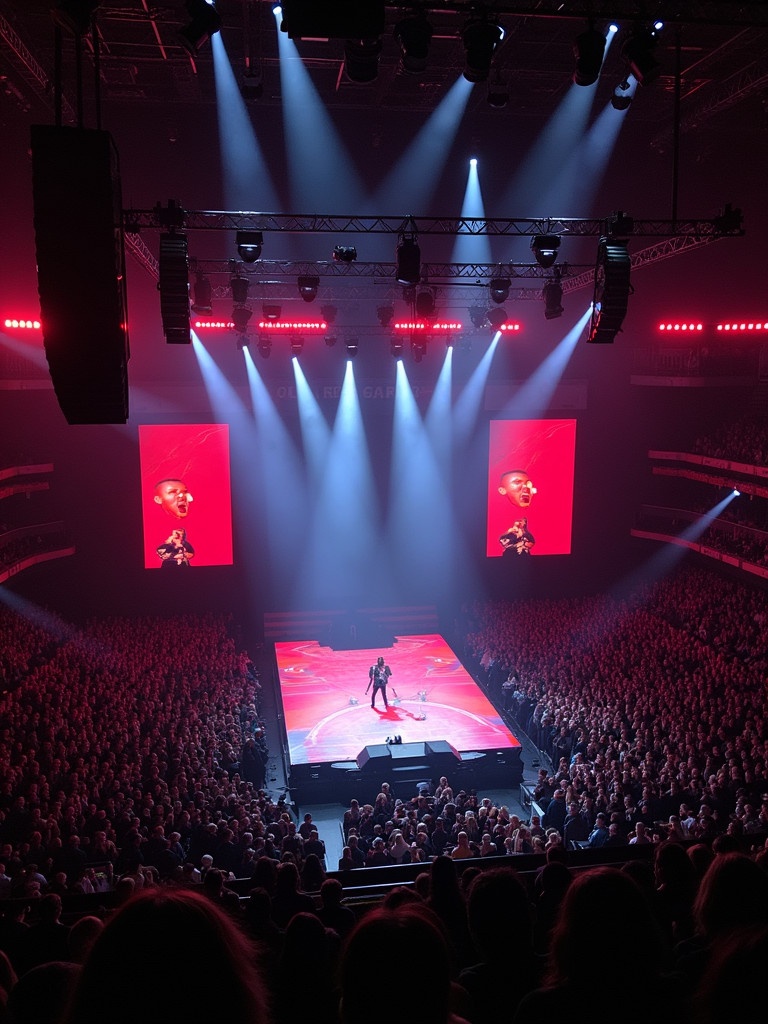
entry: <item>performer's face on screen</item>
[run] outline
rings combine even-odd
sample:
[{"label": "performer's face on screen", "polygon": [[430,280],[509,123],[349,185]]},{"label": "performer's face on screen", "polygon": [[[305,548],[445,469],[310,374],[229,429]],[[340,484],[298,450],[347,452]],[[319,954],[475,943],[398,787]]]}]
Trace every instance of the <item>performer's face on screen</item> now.
[{"label": "performer's face on screen", "polygon": [[164,509],[171,516],[178,519],[183,519],[188,515],[191,501],[193,500],[187,489],[186,485],[182,480],[173,478],[160,481],[155,488],[154,501]]},{"label": "performer's face on screen", "polygon": [[498,489],[501,495],[506,495],[510,501],[517,506],[523,508],[529,507],[536,490],[526,472],[521,470],[513,470],[503,474],[501,478],[501,485]]}]

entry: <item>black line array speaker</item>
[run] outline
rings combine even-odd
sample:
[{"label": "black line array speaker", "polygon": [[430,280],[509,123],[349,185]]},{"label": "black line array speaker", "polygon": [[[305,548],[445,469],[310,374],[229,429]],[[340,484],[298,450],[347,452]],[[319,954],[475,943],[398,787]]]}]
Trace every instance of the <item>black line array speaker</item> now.
[{"label": "black line array speaker", "polygon": [[129,350],[121,194],[118,157],[112,137],[104,131],[34,124],[31,134],[32,150],[34,224],[42,327],[45,351],[56,396],[69,424],[126,423],[128,416],[128,368]]},{"label": "black line array speaker", "polygon": [[188,255],[188,247],[187,236],[182,233],[163,233],[160,237],[159,262],[159,287],[163,330],[168,344],[191,344]]}]

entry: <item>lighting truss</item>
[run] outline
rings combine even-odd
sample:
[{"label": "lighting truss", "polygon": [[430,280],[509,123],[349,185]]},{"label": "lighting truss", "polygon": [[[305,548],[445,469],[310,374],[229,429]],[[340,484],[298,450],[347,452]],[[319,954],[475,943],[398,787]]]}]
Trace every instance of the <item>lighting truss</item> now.
[{"label": "lighting truss", "polygon": [[[548,234],[573,237],[600,236],[606,233],[606,219],[560,218],[521,218],[410,217],[307,215],[249,212],[211,211],[189,211],[183,210],[183,226],[186,230],[221,231],[252,230],[265,232],[285,232],[313,234],[354,232],[362,234],[384,233],[396,236],[406,231],[421,235],[477,236],[481,235],[522,237]],[[686,235],[703,236],[744,235],[742,225],[726,231],[716,225],[717,217],[706,220],[679,220],[657,219],[634,221],[633,236],[659,236]],[[123,210],[123,223],[126,231],[161,227],[164,208],[159,205],[149,210]]]}]

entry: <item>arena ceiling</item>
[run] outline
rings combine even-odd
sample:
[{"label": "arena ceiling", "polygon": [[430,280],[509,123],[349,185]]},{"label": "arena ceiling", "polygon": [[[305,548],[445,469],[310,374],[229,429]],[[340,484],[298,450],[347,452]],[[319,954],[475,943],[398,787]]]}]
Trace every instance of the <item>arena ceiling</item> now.
[{"label": "arena ceiling", "polygon": [[[344,39],[298,40],[297,47],[324,102],[331,109],[431,110],[466,64],[462,33],[469,17],[486,16],[501,24],[505,36],[495,51],[489,80],[496,93],[508,93],[508,108],[517,115],[548,116],[569,85],[574,66],[573,43],[590,15],[599,29],[615,20],[621,32],[607,54],[602,77],[611,89],[627,72],[621,42],[637,23],[664,22],[655,52],[662,70],[636,116],[658,121],[661,133],[669,129],[673,106],[669,101],[680,68],[680,124],[688,131],[768,93],[768,5],[763,2],[706,2],[702,0],[651,0],[645,3],[617,0],[460,0],[445,2],[404,1],[385,4],[378,73],[373,83],[360,85],[344,74]],[[191,55],[182,44],[180,32],[191,20],[183,0],[101,0],[96,9],[97,47],[89,33],[83,40],[83,75],[90,81],[98,50],[98,79],[102,102],[148,105],[215,104],[211,47],[207,44]],[[53,112],[55,68],[54,0],[0,0],[0,80],[8,99],[38,117],[43,107]],[[222,36],[233,64],[250,81],[252,102],[267,107],[281,104],[277,30],[271,0],[218,0]],[[433,30],[425,71],[417,75],[404,72],[394,28],[402,18],[421,8]],[[65,120],[76,118],[73,75],[75,39],[63,29]],[[487,90],[474,90],[474,105],[486,106]]]}]

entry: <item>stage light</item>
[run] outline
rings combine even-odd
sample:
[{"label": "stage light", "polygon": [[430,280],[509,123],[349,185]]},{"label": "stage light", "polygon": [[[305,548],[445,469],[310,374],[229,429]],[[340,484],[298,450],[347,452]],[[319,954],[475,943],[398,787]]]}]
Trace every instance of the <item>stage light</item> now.
[{"label": "stage light", "polygon": [[381,327],[386,327],[390,324],[394,311],[392,305],[384,305],[377,307],[376,313]]},{"label": "stage light", "polygon": [[290,348],[293,356],[299,356],[303,350],[304,344],[304,339],[300,336],[293,336],[290,341]]},{"label": "stage light", "polygon": [[249,342],[246,333],[241,333],[236,340],[237,349],[240,351],[248,346]]},{"label": "stage light", "polygon": [[472,324],[476,329],[480,329],[484,327],[488,319],[488,312],[486,307],[476,305],[468,308],[468,310]]},{"label": "stage light", "polygon": [[230,290],[234,302],[239,305],[244,305],[247,301],[250,282],[245,278],[236,275],[230,278]]},{"label": "stage light", "polygon": [[193,302],[191,307],[192,311],[200,315],[208,314],[212,312],[212,290],[210,280],[204,274],[200,273],[196,275],[195,283],[193,287]]},{"label": "stage light", "polygon": [[312,302],[316,297],[319,284],[319,277],[313,276],[300,276],[297,283],[300,296],[306,302]]},{"label": "stage light", "polygon": [[409,285],[416,285],[420,280],[420,249],[415,234],[400,234],[396,250],[396,279],[400,284]]},{"label": "stage light", "polygon": [[58,0],[58,4],[51,11],[52,18],[56,24],[76,35],[86,34],[90,29],[92,17],[99,5],[100,0]]},{"label": "stage light", "polygon": [[608,30],[611,35],[615,35],[619,30],[619,25],[613,22],[608,25]]},{"label": "stage light", "polygon": [[338,309],[333,305],[324,305],[320,307],[321,315],[327,324],[333,324],[336,320]]},{"label": "stage light", "polygon": [[560,245],[560,237],[553,235],[535,235],[531,241],[530,246],[538,265],[545,269],[551,267],[556,262]]},{"label": "stage light", "polygon": [[573,84],[586,87],[592,85],[598,80],[602,66],[605,48],[605,37],[590,23],[587,29],[576,37],[573,48],[573,52],[576,62],[573,74]]},{"label": "stage light", "polygon": [[741,495],[741,493],[738,489],[734,488],[732,493],[734,497],[737,497]]},{"label": "stage light", "polygon": [[249,263],[256,262],[260,257],[262,252],[263,240],[262,232],[258,231],[238,231],[236,235],[236,240],[237,252],[244,262]]},{"label": "stage light", "polygon": [[511,322],[507,321],[499,326],[497,329],[503,333],[510,333],[519,332],[521,328],[521,324],[518,322]]},{"label": "stage light", "polygon": [[260,67],[248,67],[243,71],[240,82],[240,93],[245,101],[262,99],[263,93],[263,74]]},{"label": "stage light", "polygon": [[179,34],[182,45],[193,55],[202,48],[212,35],[220,31],[221,19],[213,3],[206,0],[186,0],[185,7],[192,20]]},{"label": "stage light", "polygon": [[640,85],[647,85],[659,77],[661,66],[652,54],[657,42],[655,31],[643,26],[635,29],[632,35],[624,44],[622,52],[629,64],[630,69],[634,77]]},{"label": "stage light", "polygon": [[559,275],[557,274],[543,286],[542,293],[542,298],[545,304],[545,318],[548,320],[559,318],[563,313],[562,298],[563,291]]},{"label": "stage light", "polygon": [[404,71],[411,74],[420,74],[426,70],[428,59],[429,48],[432,36],[432,29],[423,11],[401,19],[394,27],[394,36],[401,48],[401,66]]},{"label": "stage light", "polygon": [[250,320],[252,316],[252,311],[245,307],[240,306],[233,309],[232,315],[232,319],[235,331],[242,334],[246,332]]},{"label": "stage light", "polygon": [[485,17],[471,18],[466,24],[462,34],[463,43],[465,48],[465,66],[463,72],[463,78],[472,83],[487,81],[495,48],[504,36],[499,25]]},{"label": "stage light", "polygon": [[39,320],[34,319],[6,318],[4,321],[4,327],[7,329],[40,329],[41,325]]},{"label": "stage light", "polygon": [[633,96],[628,78],[624,78],[615,88],[611,100],[611,104],[614,109],[621,111],[628,109],[632,102]]},{"label": "stage light", "polygon": [[348,358],[354,358],[358,354],[359,346],[359,342],[357,338],[348,338],[345,342],[345,346]]},{"label": "stage light", "polygon": [[394,358],[398,359],[403,358],[404,344],[401,338],[395,335],[390,342],[390,347],[391,353]]},{"label": "stage light", "polygon": [[435,312],[435,300],[434,293],[428,289],[424,289],[418,292],[415,302],[415,311],[418,316],[425,319],[434,316]]},{"label": "stage light", "polygon": [[272,343],[270,336],[260,335],[258,342],[258,350],[262,358],[267,358],[271,355]]},{"label": "stage light", "polygon": [[420,363],[426,353],[426,341],[421,338],[414,338],[411,342],[411,349],[414,360],[416,363]]},{"label": "stage light", "polygon": [[679,331],[688,332],[696,332],[703,331],[703,322],[673,322],[667,321],[658,324],[658,330],[661,332],[675,332]]},{"label": "stage light", "polygon": [[490,297],[494,303],[500,304],[506,301],[509,295],[511,280],[507,278],[496,278],[491,280],[489,287],[489,291]]},{"label": "stage light", "polygon": [[381,38],[350,38],[345,40],[344,47],[344,71],[350,82],[361,84],[368,84],[374,81],[378,74],[379,58],[383,45]]},{"label": "stage light", "polygon": [[487,92],[487,105],[493,109],[502,109],[507,106],[509,99],[509,88],[504,76],[500,73],[492,70],[488,81]]},{"label": "stage light", "polygon": [[324,339],[325,345],[330,348],[335,346],[337,342],[337,337],[334,335],[327,335]]},{"label": "stage light", "polygon": [[606,231],[610,239],[627,238],[634,232],[634,219],[629,215],[620,210],[612,213],[606,220]]},{"label": "stage light", "polygon": [[264,303],[262,306],[262,312],[264,320],[270,322],[279,321],[281,314],[281,305]]},{"label": "stage light", "polygon": [[[270,319],[262,319],[259,323],[259,329],[265,331],[285,334],[290,331],[304,333],[308,331],[315,332],[322,332],[326,331],[328,326],[327,322],[320,320],[299,320],[277,321],[273,317]],[[263,306],[263,309],[275,310],[280,310],[280,307]]]},{"label": "stage light", "polygon": [[332,252],[332,257],[334,261],[348,263],[354,262],[357,258],[357,251],[354,246],[336,245]]},{"label": "stage light", "polygon": [[768,321],[764,322],[760,321],[750,321],[748,322],[726,322],[716,324],[716,331],[734,332],[757,331],[768,330]]},{"label": "stage light", "polygon": [[488,311],[487,316],[488,321],[495,330],[500,330],[503,324],[505,324],[508,318],[506,311],[502,308],[496,308]]}]

